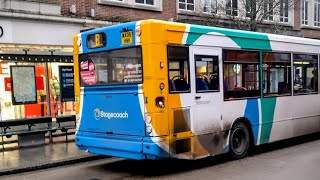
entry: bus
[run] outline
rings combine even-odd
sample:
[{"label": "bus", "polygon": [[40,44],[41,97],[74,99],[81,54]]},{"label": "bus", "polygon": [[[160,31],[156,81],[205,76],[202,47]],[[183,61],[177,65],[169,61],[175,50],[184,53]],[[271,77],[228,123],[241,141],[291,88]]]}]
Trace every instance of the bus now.
[{"label": "bus", "polygon": [[320,131],[320,100],[318,79],[320,40],[261,33],[156,20],[142,20],[89,30],[75,35],[74,42],[75,89],[78,124],[75,141],[78,148],[91,153],[139,160],[144,159],[153,159],[172,158],[193,160],[229,152],[234,158],[242,158],[246,156],[249,148],[260,145]]}]

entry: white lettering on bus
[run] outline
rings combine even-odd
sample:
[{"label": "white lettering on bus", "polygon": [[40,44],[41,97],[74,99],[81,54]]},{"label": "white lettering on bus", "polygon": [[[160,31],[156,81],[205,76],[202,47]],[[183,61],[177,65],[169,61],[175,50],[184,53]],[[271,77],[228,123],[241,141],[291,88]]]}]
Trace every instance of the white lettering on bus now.
[{"label": "white lettering on bus", "polygon": [[101,117],[105,117],[109,119],[114,118],[124,118],[122,119],[128,118],[128,113],[126,111],[123,113],[113,113],[101,111]]}]

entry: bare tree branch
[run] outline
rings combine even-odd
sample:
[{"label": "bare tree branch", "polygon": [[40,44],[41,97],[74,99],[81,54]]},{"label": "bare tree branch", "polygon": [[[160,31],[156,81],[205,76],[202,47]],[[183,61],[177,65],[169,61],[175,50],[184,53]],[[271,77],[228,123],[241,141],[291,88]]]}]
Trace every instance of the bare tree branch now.
[{"label": "bare tree branch", "polygon": [[[284,19],[288,19],[295,6],[300,4],[300,0],[237,0],[237,2],[234,0],[227,0],[222,3],[222,1],[218,0],[214,7],[208,9],[218,9],[212,13],[203,13],[205,2],[207,6],[209,1],[205,0],[202,0],[203,3],[198,3],[198,7],[195,7],[196,11],[192,14],[193,18],[187,17],[184,19],[180,19],[181,22],[187,22],[194,21],[194,23],[200,23],[204,25],[210,25],[214,26],[245,30],[256,31],[267,31],[271,33],[281,33],[288,29],[287,21],[284,21]],[[238,7],[233,7],[236,2]],[[229,7],[226,6],[228,2]],[[284,22],[279,22],[282,20]]]}]

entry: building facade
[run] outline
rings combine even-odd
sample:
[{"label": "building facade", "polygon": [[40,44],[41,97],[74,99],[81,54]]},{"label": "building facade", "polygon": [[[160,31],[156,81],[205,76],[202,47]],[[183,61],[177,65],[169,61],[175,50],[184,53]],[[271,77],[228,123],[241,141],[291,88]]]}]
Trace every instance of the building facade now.
[{"label": "building facade", "polygon": [[157,19],[205,25],[257,31],[287,35],[302,37],[314,38],[318,39],[320,34],[320,0],[263,0],[259,1],[253,0],[165,0],[84,0],[80,1],[70,0],[68,1],[61,1],[61,15],[69,17],[85,18],[95,20],[104,20],[116,22],[122,22],[139,20],[144,19]]},{"label": "building facade", "polygon": [[[81,18],[85,18],[84,17],[93,19],[113,21],[120,22],[145,19],[150,19],[173,20],[176,16],[176,2],[173,0],[82,0],[78,1],[74,0],[68,0],[66,1],[61,1],[61,11],[64,16],[69,16]],[[69,11],[71,7],[73,11]]]}]

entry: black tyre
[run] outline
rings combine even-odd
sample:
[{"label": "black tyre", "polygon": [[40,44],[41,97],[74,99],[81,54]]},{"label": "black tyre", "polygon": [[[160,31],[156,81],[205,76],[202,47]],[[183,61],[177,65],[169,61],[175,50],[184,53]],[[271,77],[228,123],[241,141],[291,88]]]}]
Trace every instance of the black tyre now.
[{"label": "black tyre", "polygon": [[250,145],[250,138],[248,129],[245,124],[241,122],[238,122],[233,125],[233,126],[230,133],[229,144],[230,148],[230,152],[233,158],[238,159],[242,158],[246,156]]}]

